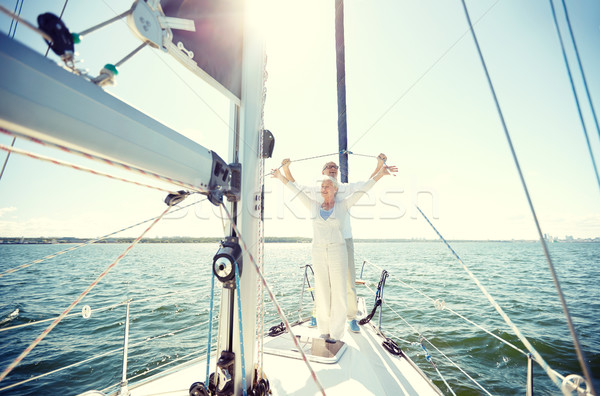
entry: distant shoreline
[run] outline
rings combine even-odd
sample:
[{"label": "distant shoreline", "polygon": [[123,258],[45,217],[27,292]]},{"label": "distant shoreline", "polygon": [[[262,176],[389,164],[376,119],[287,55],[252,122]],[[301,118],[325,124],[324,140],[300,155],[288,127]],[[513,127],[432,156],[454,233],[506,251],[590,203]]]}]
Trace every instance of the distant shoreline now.
[{"label": "distant shoreline", "polygon": [[[11,237],[0,237],[0,244],[22,245],[57,244],[79,244],[91,241],[94,238],[82,238],[70,237],[48,238],[41,237],[35,238]],[[224,238],[216,237],[164,237],[160,238],[144,238],[139,243],[218,243]],[[354,239],[354,243],[395,243],[418,242],[435,242],[440,241],[437,239]],[[311,243],[313,239],[304,237],[265,237],[265,243]],[[560,240],[546,241],[550,243],[600,243],[600,237],[595,238],[579,239],[576,238]],[[450,240],[450,242],[499,242],[503,243],[518,242],[528,242],[530,243],[539,242],[539,240],[524,240],[520,239],[508,240]],[[136,238],[122,237],[124,238],[108,238],[97,241],[94,243],[132,243]]]}]

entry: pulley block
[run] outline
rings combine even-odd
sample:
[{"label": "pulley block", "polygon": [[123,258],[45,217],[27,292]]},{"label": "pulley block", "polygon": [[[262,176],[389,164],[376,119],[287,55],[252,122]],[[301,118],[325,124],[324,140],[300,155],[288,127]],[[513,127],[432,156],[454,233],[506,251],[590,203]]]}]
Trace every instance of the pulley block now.
[{"label": "pulley block", "polygon": [[72,57],[74,53],[74,45],[73,38],[69,30],[61,19],[57,16],[51,13],[45,13],[39,15],[37,18],[39,29],[41,30],[52,38],[52,42],[44,41],[49,45],[53,52],[62,58],[67,57]]}]

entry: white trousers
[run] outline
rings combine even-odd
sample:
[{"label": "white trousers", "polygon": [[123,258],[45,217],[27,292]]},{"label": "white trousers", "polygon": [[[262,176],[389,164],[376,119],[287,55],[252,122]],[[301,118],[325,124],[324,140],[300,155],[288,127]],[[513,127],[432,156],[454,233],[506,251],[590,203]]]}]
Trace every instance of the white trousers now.
[{"label": "white trousers", "polygon": [[315,297],[317,326],[321,334],[330,334],[331,338],[338,340],[343,336],[345,328],[347,305],[347,295],[346,288],[347,284],[348,264],[346,245],[342,244],[334,244],[313,246],[312,251],[313,267],[315,274]]},{"label": "white trousers", "polygon": [[356,275],[355,270],[354,253],[354,249],[353,238],[345,239],[346,243],[348,264],[347,265],[348,272],[347,279],[347,320],[352,320],[356,319],[357,309],[357,302],[355,281]]}]

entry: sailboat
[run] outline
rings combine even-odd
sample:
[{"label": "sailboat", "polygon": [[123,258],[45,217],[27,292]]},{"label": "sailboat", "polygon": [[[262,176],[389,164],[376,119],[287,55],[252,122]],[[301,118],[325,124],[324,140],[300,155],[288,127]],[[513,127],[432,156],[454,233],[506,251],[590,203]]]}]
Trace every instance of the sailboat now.
[{"label": "sailboat", "polygon": [[[72,64],[70,72],[60,68],[37,53],[3,35],[0,42],[4,77],[0,93],[0,127],[21,138],[33,139],[68,150],[134,169],[178,186],[182,189],[206,195],[213,204],[221,206],[229,213],[228,235],[215,256],[214,271],[223,288],[220,315],[218,344],[222,346],[215,355],[192,361],[161,374],[130,384],[124,375],[119,394],[220,394],[244,394],[248,389],[256,394],[353,394],[442,394],[437,386],[374,324],[368,323],[359,335],[346,338],[334,348],[328,346],[304,320],[293,323],[283,318],[286,332],[255,345],[256,323],[256,295],[260,288],[269,289],[261,269],[261,216],[263,197],[264,159],[272,154],[272,135],[266,132],[261,117],[263,111],[265,66],[264,45],[256,31],[251,9],[257,1],[219,3],[217,7],[235,7],[230,9],[197,10],[190,3],[170,1],[136,1],[128,14],[132,27],[143,43],[171,54],[231,102],[229,152],[221,155],[184,137],[103,91],[98,85],[108,84],[117,76],[113,67],[106,67],[95,77],[82,76]],[[203,18],[194,18],[204,12],[220,16],[226,14],[232,19],[218,26],[207,43],[190,43],[188,33],[202,28]],[[228,36],[223,59],[213,53],[212,42]],[[211,359],[215,372],[210,379],[197,378]],[[165,201],[170,207],[185,198],[185,193],[173,193]],[[361,299],[361,312],[365,316],[370,310]],[[210,55],[201,61],[193,55],[205,52]],[[262,366],[256,366],[256,356],[262,356]],[[47,41],[56,42],[57,37],[48,37]],[[339,150],[347,157],[346,147]],[[87,395],[100,393],[92,390]]]}]

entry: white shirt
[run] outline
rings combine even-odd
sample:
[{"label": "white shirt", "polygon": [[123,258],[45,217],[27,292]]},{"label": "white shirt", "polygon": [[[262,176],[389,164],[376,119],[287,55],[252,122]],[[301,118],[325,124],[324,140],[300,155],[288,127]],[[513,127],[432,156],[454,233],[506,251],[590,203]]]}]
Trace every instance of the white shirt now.
[{"label": "white shirt", "polygon": [[[362,190],[366,182],[344,183],[340,183],[338,191],[335,198],[336,202],[341,201],[348,197],[355,192]],[[307,186],[296,184],[294,182],[295,187],[308,195],[310,199],[317,201],[320,204],[324,201],[320,193],[320,185]],[[345,239],[352,239],[352,229],[349,215],[345,215],[342,225],[342,234]]]},{"label": "white shirt", "polygon": [[318,246],[332,244],[338,244],[345,243],[346,236],[343,232],[343,227],[346,221],[349,223],[349,210],[376,182],[373,178],[368,181],[363,183],[355,183],[360,185],[358,190],[342,199],[336,193],[336,200],[333,208],[333,212],[325,221],[320,215],[321,202],[311,198],[304,192],[297,187],[294,183],[290,182],[286,184],[299,198],[304,205],[310,210],[311,217],[313,224],[313,244]]}]

